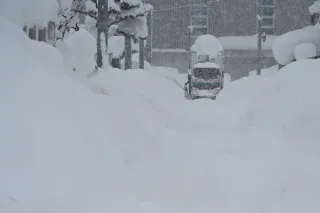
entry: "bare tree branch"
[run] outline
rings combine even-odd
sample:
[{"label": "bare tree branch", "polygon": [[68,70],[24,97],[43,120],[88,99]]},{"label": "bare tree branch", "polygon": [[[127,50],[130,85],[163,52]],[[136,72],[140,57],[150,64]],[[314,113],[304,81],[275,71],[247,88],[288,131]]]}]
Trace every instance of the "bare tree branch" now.
[{"label": "bare tree branch", "polygon": [[95,15],[94,14],[94,13],[89,11],[89,12],[76,9],[72,9],[71,11],[77,13],[79,13],[87,15],[92,18],[96,20],[97,20],[97,16]]}]

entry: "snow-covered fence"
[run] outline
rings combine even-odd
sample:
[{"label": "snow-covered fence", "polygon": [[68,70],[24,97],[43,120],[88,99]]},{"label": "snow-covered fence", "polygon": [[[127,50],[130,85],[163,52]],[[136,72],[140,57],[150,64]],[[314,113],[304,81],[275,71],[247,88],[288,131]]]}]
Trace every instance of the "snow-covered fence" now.
[{"label": "snow-covered fence", "polygon": [[56,40],[56,32],[55,34],[56,27],[55,22],[50,21],[45,25],[39,25],[31,24],[25,25],[23,26],[23,30],[29,37],[29,38],[34,40],[46,42],[52,45],[54,45],[54,44]]}]

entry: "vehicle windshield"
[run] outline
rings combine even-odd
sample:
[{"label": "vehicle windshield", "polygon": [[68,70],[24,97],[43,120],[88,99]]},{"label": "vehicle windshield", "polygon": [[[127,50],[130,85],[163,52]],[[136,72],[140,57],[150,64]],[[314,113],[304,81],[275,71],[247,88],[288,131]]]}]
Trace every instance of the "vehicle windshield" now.
[{"label": "vehicle windshield", "polygon": [[193,72],[195,78],[200,78],[205,80],[218,78],[219,77],[221,76],[220,70],[216,68],[195,68],[194,67]]}]

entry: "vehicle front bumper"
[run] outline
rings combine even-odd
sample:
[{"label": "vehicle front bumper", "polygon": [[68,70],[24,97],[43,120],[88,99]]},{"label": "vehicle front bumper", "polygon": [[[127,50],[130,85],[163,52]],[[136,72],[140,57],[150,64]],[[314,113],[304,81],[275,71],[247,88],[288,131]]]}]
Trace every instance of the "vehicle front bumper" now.
[{"label": "vehicle front bumper", "polygon": [[221,90],[221,88],[217,88],[210,90],[202,90],[194,88],[193,89],[191,95],[194,97],[206,97],[211,98],[216,96]]}]

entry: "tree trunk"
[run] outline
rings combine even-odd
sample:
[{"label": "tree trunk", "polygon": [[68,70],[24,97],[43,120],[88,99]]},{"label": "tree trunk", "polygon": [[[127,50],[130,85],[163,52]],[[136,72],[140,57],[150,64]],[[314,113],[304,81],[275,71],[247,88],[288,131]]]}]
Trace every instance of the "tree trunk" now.
[{"label": "tree trunk", "polygon": [[96,57],[97,65],[99,68],[102,68],[103,65],[102,58],[103,60],[102,56],[101,41],[101,34],[102,32],[100,28],[98,28],[97,33],[97,41],[96,45],[97,47],[97,53]]},{"label": "tree trunk", "polygon": [[[108,37],[108,25],[107,21],[108,15],[108,9],[107,11],[108,5],[108,0],[100,1],[98,1],[98,9],[97,28],[97,66],[101,68],[102,68],[103,64],[103,58],[101,46],[101,34],[104,33],[106,37]],[[108,41],[108,39],[107,38],[106,40],[106,45]]]},{"label": "tree trunk", "polygon": [[146,50],[147,54],[147,60],[150,64],[152,60],[152,11],[150,11],[147,16],[147,20],[148,34],[147,42],[146,46],[147,52]]},{"label": "tree trunk", "polygon": [[131,41],[131,37],[129,36],[125,36],[125,70],[132,69],[132,52]]},{"label": "tree trunk", "polygon": [[139,44],[139,69],[144,69],[144,59],[145,61],[144,57],[144,51],[145,53],[144,45],[144,40],[142,39],[140,39]]},{"label": "tree trunk", "polygon": [[[106,50],[105,54],[107,57],[108,53],[108,29],[106,29],[104,30],[105,42],[105,52]],[[107,65],[110,65],[111,61],[110,62],[108,57],[108,62],[109,64]]]},{"label": "tree trunk", "polygon": [[[106,44],[105,48],[106,52],[105,53],[106,57],[108,54],[108,37],[109,37],[108,33],[109,29],[108,24],[109,17],[108,4],[108,0],[104,0],[104,14],[103,18],[104,16],[103,22],[104,22],[103,24],[105,40],[105,46]],[[110,62],[108,57],[108,60],[107,60],[109,64],[107,65],[110,65]]]}]

